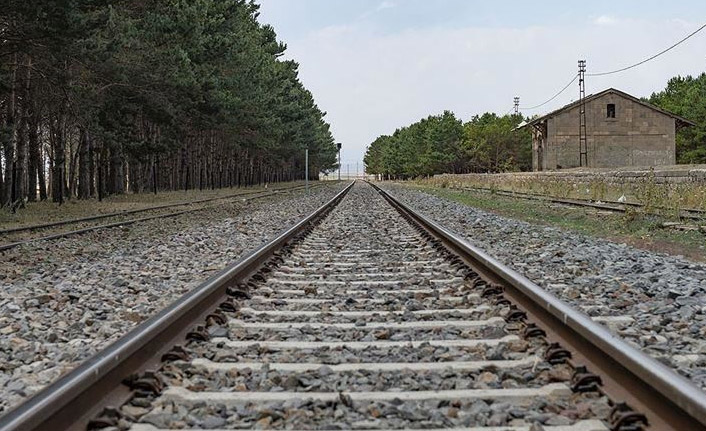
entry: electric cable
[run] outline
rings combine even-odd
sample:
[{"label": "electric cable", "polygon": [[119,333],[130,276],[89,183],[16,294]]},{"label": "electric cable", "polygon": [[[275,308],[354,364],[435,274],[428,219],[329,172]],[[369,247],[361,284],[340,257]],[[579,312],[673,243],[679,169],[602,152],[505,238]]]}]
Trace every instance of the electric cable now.
[{"label": "electric cable", "polygon": [[571,84],[575,82],[578,77],[578,73],[572,77],[572,78],[561,90],[549,99],[542,103],[534,106],[528,107],[520,107],[521,110],[531,110],[536,109],[545,105],[549,103],[555,99],[567,89]]},{"label": "electric cable", "polygon": [[615,70],[606,72],[592,73],[587,73],[586,76],[603,76],[617,73],[628,70],[643,64],[652,60],[671,50],[695,35],[705,28],[706,28],[706,23],[696,30],[685,37],[679,41],[669,47],[650,57],[632,65]]},{"label": "electric cable", "polygon": [[[706,24],[703,25],[677,42],[665,49],[635,64],[611,71],[594,73],[585,73],[585,76],[590,76],[592,77],[609,75],[625,71],[646,63],[662,55],[678,46],[701,31],[706,28]],[[542,103],[531,107],[520,107],[521,110],[531,110],[539,108],[549,103],[555,99],[567,89],[579,76],[579,74],[575,74],[569,83],[564,86],[561,90],[549,99]]]}]

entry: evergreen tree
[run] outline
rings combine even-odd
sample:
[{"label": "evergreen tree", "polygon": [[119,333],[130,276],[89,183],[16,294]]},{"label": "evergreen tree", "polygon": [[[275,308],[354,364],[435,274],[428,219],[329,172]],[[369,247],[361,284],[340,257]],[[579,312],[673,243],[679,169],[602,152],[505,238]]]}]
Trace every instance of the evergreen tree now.
[{"label": "evergreen tree", "polygon": [[20,205],[26,200],[46,199],[48,193],[57,203],[71,197],[86,198],[116,193],[234,186],[304,178],[304,148],[309,148],[312,180],[321,172],[335,168],[336,147],[324,114],[298,78],[297,62],[280,60],[287,46],[277,40],[274,28],[258,23],[258,4],[244,0],[214,0],[120,1],[109,4],[93,0],[19,2],[12,0],[10,6],[0,10],[0,29],[5,43],[0,44],[0,147],[0,203]]},{"label": "evergreen tree", "polygon": [[696,77],[687,76],[683,77],[678,76],[669,80],[666,88],[662,91],[652,94],[648,101],[664,109],[694,122],[697,126],[684,128],[678,131],[676,138],[676,150],[677,162],[687,164],[706,163],[706,72]]}]

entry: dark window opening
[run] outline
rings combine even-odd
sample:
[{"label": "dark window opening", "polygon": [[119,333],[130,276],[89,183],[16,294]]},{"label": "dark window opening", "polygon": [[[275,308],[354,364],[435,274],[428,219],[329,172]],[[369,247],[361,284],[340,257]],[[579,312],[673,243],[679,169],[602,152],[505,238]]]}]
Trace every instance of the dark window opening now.
[{"label": "dark window opening", "polygon": [[616,114],[616,109],[615,104],[608,104],[607,107],[607,118],[615,118]]}]

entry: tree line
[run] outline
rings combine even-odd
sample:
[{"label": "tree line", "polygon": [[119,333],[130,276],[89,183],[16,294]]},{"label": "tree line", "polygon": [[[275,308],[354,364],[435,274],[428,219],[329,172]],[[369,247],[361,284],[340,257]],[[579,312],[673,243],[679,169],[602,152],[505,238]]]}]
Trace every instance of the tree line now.
[{"label": "tree line", "polygon": [[[499,116],[493,112],[475,116],[465,123],[455,117],[451,111],[446,111],[440,115],[428,117],[406,127],[398,129],[391,135],[380,136],[368,146],[364,159],[367,173],[381,175],[387,178],[402,179],[445,173],[490,173],[532,170],[532,139],[529,129],[516,129],[519,123],[531,120],[515,114]],[[678,131],[676,138],[676,155],[678,163],[706,163],[706,72],[696,77],[676,77],[669,80],[665,89],[643,100],[697,123],[695,127],[687,127]]]},{"label": "tree line", "polygon": [[521,115],[509,115],[499,116],[494,113],[473,116],[468,122],[464,123],[448,110],[442,114],[425,118],[409,126],[398,129],[391,135],[380,136],[368,146],[364,159],[367,173],[379,175],[393,179],[401,179],[445,173],[497,172],[527,170],[532,167],[531,140],[530,132],[525,129],[515,130],[524,119]]},{"label": "tree line", "polygon": [[127,192],[226,187],[304,178],[304,148],[309,148],[310,176],[318,178],[318,172],[335,169],[336,148],[330,129],[312,96],[298,78],[298,63],[281,58],[287,46],[278,41],[273,27],[258,23],[258,5],[251,0],[120,0],[108,3],[96,0],[50,1],[12,1],[0,10],[0,205],[18,207],[26,202],[51,198],[56,203],[75,197],[83,199]]},{"label": "tree line", "polygon": [[687,127],[679,130],[676,137],[676,151],[677,163],[684,164],[706,164],[706,72],[696,77],[688,76],[684,77],[678,76],[669,80],[665,89],[659,92],[654,93],[646,100],[664,109],[694,122],[697,126]]}]

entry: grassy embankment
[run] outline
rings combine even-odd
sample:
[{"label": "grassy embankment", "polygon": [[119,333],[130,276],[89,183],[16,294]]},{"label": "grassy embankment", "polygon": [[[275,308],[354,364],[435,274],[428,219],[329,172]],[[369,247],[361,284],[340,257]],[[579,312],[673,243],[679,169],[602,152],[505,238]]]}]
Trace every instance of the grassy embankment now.
[{"label": "grassy embankment", "polygon": [[623,196],[627,202],[642,204],[647,212],[656,213],[666,218],[676,218],[681,208],[706,210],[706,182],[672,182],[663,177],[658,177],[655,172],[645,171],[643,176],[628,178],[612,175],[603,175],[599,172],[584,174],[574,174],[570,172],[539,174],[526,173],[518,174],[502,174],[484,175],[480,174],[460,175],[445,175],[423,180],[422,184],[443,188],[469,187],[512,192],[532,193],[559,198],[586,199],[597,201],[616,201]]},{"label": "grassy embankment", "polygon": [[[684,185],[666,185],[651,183],[635,185],[634,191],[643,188],[640,195],[645,199],[641,203],[648,205],[657,215],[646,214],[641,211],[629,209],[625,214],[588,208],[554,204],[544,201],[517,198],[495,194],[491,191],[459,191],[451,188],[470,184],[449,184],[447,180],[431,179],[413,183],[414,187],[442,197],[504,216],[537,224],[553,226],[632,245],[639,248],[677,255],[682,255],[694,260],[706,262],[706,235],[698,230],[684,231],[664,228],[663,223],[667,220],[675,220],[676,208],[681,207],[703,208],[706,203],[706,187],[700,186],[688,188]],[[591,198],[607,200],[619,191],[622,195],[628,190],[615,190],[615,185],[601,184],[594,181],[587,194],[596,193]],[[519,191],[539,193],[542,189],[552,188],[563,193],[558,194],[543,193],[547,195],[568,198],[577,198],[575,194],[560,190],[561,184],[552,185],[547,182],[531,189],[525,188]],[[679,195],[675,202],[670,201],[669,197]],[[511,190],[513,189],[496,187],[496,189]],[[587,187],[583,184],[578,187]]]}]

